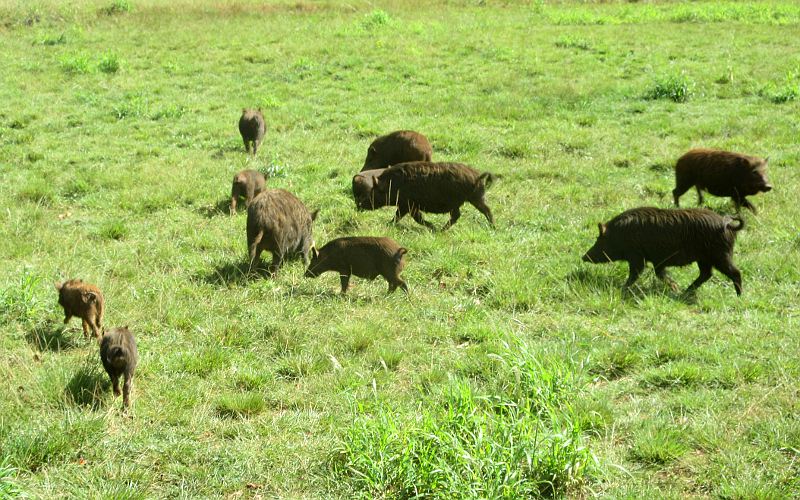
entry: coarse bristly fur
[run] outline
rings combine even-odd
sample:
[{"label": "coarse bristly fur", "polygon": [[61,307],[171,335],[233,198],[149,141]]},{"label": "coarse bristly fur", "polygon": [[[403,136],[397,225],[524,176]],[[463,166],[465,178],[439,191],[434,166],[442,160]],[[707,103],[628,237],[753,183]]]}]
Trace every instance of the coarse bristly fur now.
[{"label": "coarse bristly fur", "polygon": [[737,296],[742,294],[741,274],[732,261],[732,257],[736,234],[745,226],[740,217],[724,217],[706,209],[665,209],[642,207],[625,211],[604,224],[598,224],[599,235],[595,243],[582,258],[585,262],[600,263],[624,260],[629,263],[629,276],[625,284],[626,289],[636,281],[648,261],[654,265],[657,276],[669,284],[675,291],[678,287],[666,273],[666,267],[684,266],[697,261],[700,272],[699,277],[688,287],[687,292],[692,292],[711,277],[713,267],[733,281]]},{"label": "coarse bristly fur", "polygon": [[361,171],[385,168],[395,164],[413,161],[432,161],[432,148],[427,138],[423,135],[417,132],[409,130],[399,130],[375,139],[370,145]]},{"label": "coarse bristly fur", "polygon": [[263,174],[257,171],[248,169],[238,172],[233,178],[231,192],[231,198],[230,211],[231,215],[236,214],[237,204],[240,197],[245,197],[245,206],[249,206],[254,197],[262,192],[265,188],[266,180]]},{"label": "coarse bristly fur", "polygon": [[266,127],[264,118],[261,109],[245,109],[242,110],[242,114],[239,120],[238,127],[243,140],[246,152],[252,151],[253,156],[255,156],[266,132]]},{"label": "coarse bristly fur", "polygon": [[100,345],[100,357],[105,370],[111,378],[114,394],[120,395],[119,380],[121,375],[124,379],[122,390],[124,411],[130,406],[130,395],[134,373],[138,362],[138,353],[135,338],[132,332],[126,327],[116,328],[104,332]]},{"label": "coarse bristly fur", "polygon": [[378,276],[383,276],[389,284],[388,293],[394,292],[398,286],[408,293],[408,288],[405,282],[399,276],[405,265],[404,255],[408,252],[390,237],[342,237],[330,241],[318,251],[314,250],[312,259],[305,274],[306,277],[316,277],[327,271],[336,271],[340,274],[341,293],[346,293],[351,275],[372,280]]},{"label": "coarse bristly fur", "polygon": [[59,294],[58,304],[63,308],[65,316],[64,323],[68,323],[73,316],[81,318],[84,335],[88,337],[90,328],[97,340],[101,337],[104,308],[104,297],[99,288],[95,285],[84,282],[80,279],[72,279],[61,283],[55,282],[55,287]]},{"label": "coarse bristly fur", "polygon": [[299,199],[287,191],[280,189],[266,189],[254,199],[248,207],[247,218],[247,236],[250,264],[252,269],[259,263],[262,251],[267,250],[272,253],[271,273],[275,274],[286,259],[297,255],[301,256],[305,264],[309,263],[309,251],[314,245],[312,234],[312,224],[317,215],[318,211],[311,213]]},{"label": "coarse bristly fur", "polygon": [[673,191],[674,203],[679,207],[679,198],[694,185],[698,195],[698,205],[703,203],[702,190],[717,196],[731,197],[738,213],[741,205],[756,213],[756,209],[745,197],[773,189],[766,176],[767,159],[726,151],[710,149],[693,149],[681,156],[675,166],[676,187]]},{"label": "coarse bristly fur", "polygon": [[497,176],[487,173],[482,173],[467,165],[456,163],[438,163],[421,161],[397,164],[386,169],[378,175],[372,178],[372,189],[369,195],[356,200],[357,208],[369,210],[391,205],[396,206],[397,210],[393,221],[397,222],[405,215],[410,213],[416,222],[434,230],[433,225],[423,219],[422,212],[439,213],[450,213],[450,219],[441,230],[446,230],[460,218],[460,208],[465,202],[469,202],[485,215],[490,224],[494,227],[494,220],[490,209],[484,199],[486,190]]}]

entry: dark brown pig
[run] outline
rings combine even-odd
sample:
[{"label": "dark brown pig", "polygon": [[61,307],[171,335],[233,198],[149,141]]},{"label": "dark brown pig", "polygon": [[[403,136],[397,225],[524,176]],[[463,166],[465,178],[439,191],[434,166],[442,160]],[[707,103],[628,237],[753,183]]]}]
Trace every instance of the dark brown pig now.
[{"label": "dark brown pig", "polygon": [[330,241],[318,251],[314,248],[312,260],[305,273],[306,277],[316,277],[327,271],[336,271],[340,274],[341,290],[342,295],[347,291],[351,275],[372,280],[378,276],[383,276],[389,284],[388,292],[394,292],[398,286],[408,293],[407,285],[399,276],[405,265],[404,255],[408,250],[399,246],[393,239],[386,237],[342,237]]},{"label": "dark brown pig", "polygon": [[679,207],[679,198],[689,189],[694,186],[698,194],[698,203],[703,204],[703,190],[717,196],[731,197],[738,213],[741,205],[756,213],[756,208],[744,197],[767,191],[773,189],[766,177],[767,159],[727,151],[708,149],[693,149],[681,156],[675,165],[676,186],[673,191],[674,203]]},{"label": "dark brown pig", "polygon": [[56,282],[55,287],[59,294],[59,304],[63,308],[65,316],[64,323],[68,323],[73,316],[81,318],[84,335],[88,337],[90,328],[95,336],[99,341],[101,334],[104,309],[104,296],[98,287],[92,284],[86,283],[79,279],[73,279],[60,283]]},{"label": "dark brown pig", "polygon": [[251,269],[260,262],[260,254],[265,249],[272,253],[271,273],[276,273],[286,258],[299,255],[307,266],[309,262],[308,254],[314,243],[312,236],[312,223],[318,212],[310,213],[302,202],[289,192],[281,189],[266,189],[249,204],[247,215],[247,236]]},{"label": "dark brown pig", "polygon": [[[624,288],[632,286],[649,261],[653,264],[658,277],[668,283],[676,291],[678,286],[666,273],[666,267],[683,266],[697,262],[701,275],[687,288],[686,293],[691,293],[711,277],[714,267],[733,281],[737,296],[742,294],[741,274],[732,261],[732,257],[736,233],[744,227],[744,221],[738,217],[724,217],[706,209],[664,209],[644,207],[625,211],[605,224],[598,224],[599,235],[595,243],[583,257],[584,262],[601,263],[624,260],[629,264],[629,276]],[[733,226],[732,221],[737,221],[738,225]]]},{"label": "dark brown pig", "polygon": [[400,163],[415,161],[432,161],[432,148],[427,138],[418,132],[407,130],[400,130],[377,138],[370,144],[362,171],[383,168]]},{"label": "dark brown pig", "polygon": [[242,170],[235,175],[232,182],[230,212],[232,215],[236,213],[238,198],[245,197],[245,204],[247,207],[257,194],[261,193],[265,188],[266,181],[263,174],[254,170]]},{"label": "dark brown pig", "polygon": [[[136,343],[133,333],[126,327],[116,328],[104,332],[100,344],[100,357],[105,370],[111,378],[114,394],[118,396],[121,392],[123,397],[123,411],[130,406],[130,393],[135,369],[138,363],[138,355]],[[119,387],[119,379],[121,375],[124,380],[122,391]]]},{"label": "dark brown pig", "polygon": [[258,148],[262,141],[265,134],[266,128],[264,117],[260,109],[254,110],[245,108],[242,111],[238,126],[247,152],[252,151],[253,156],[255,156]]},{"label": "dark brown pig", "polygon": [[422,212],[439,213],[450,213],[450,219],[443,228],[444,231],[454,224],[461,215],[460,208],[465,202],[469,202],[485,215],[490,224],[494,226],[493,216],[484,198],[486,189],[496,177],[489,173],[481,173],[466,165],[455,163],[436,163],[419,161],[398,164],[386,169],[378,175],[372,178],[372,190],[371,195],[356,201],[358,209],[373,209],[385,206],[398,206],[393,222],[397,222],[405,215],[410,213],[416,222],[434,230],[433,225],[423,219]]}]

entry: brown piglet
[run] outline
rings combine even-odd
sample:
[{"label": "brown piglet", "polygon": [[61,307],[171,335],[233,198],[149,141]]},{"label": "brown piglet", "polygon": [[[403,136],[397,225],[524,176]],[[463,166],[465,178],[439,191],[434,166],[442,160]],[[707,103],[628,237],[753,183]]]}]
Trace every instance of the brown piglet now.
[{"label": "brown piglet", "polygon": [[306,277],[316,277],[327,271],[336,271],[340,274],[341,294],[346,293],[351,275],[372,280],[378,276],[383,276],[389,284],[388,293],[394,292],[398,286],[408,293],[408,288],[405,282],[399,276],[405,265],[404,255],[408,252],[392,239],[387,237],[342,237],[330,241],[318,251],[313,250],[313,258],[305,273]]},{"label": "brown piglet", "polygon": [[92,284],[86,283],[79,279],[72,279],[61,283],[55,282],[55,287],[59,295],[58,303],[63,308],[65,316],[64,323],[68,323],[73,316],[81,318],[84,335],[88,337],[90,328],[95,336],[99,341],[101,334],[104,309],[104,296],[98,287]]},{"label": "brown piglet", "polygon": [[[114,394],[118,395],[122,393],[123,397],[123,411],[130,406],[130,395],[134,373],[138,362],[138,355],[136,343],[133,333],[126,326],[121,328],[115,328],[105,332],[100,342],[100,357],[105,370],[111,378]],[[124,381],[121,392],[119,386],[119,379],[121,375]]]},{"label": "brown piglet", "polygon": [[266,180],[263,174],[254,170],[242,170],[235,175],[232,181],[230,211],[231,215],[235,214],[237,209],[237,203],[240,197],[245,197],[245,206],[249,206],[254,197],[265,189]]}]

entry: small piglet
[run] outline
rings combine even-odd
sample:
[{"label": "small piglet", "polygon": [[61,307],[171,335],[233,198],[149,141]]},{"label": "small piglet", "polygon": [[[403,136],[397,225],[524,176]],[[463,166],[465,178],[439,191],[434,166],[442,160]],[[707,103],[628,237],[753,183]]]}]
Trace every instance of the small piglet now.
[{"label": "small piglet", "polygon": [[125,377],[122,389],[123,401],[123,411],[130,406],[130,392],[135,369],[138,362],[138,355],[135,338],[132,332],[126,327],[116,328],[104,332],[100,344],[100,355],[102,363],[112,382],[114,394],[118,396],[120,394],[119,381],[120,376]]},{"label": "small piglet", "polygon": [[280,189],[265,189],[262,193],[256,196],[248,207],[247,218],[247,239],[251,269],[259,263],[262,251],[267,250],[272,253],[271,273],[275,274],[286,259],[292,256],[301,256],[305,264],[309,263],[309,253],[314,244],[312,233],[312,224],[317,215],[318,211],[311,213],[299,199],[287,191]]},{"label": "small piglet", "polygon": [[467,165],[455,163],[417,161],[397,164],[385,169],[378,175],[371,178],[372,190],[363,189],[367,194],[356,198],[357,209],[370,210],[385,206],[396,206],[397,210],[393,221],[397,222],[405,215],[410,213],[416,222],[434,230],[433,225],[423,219],[422,212],[439,213],[450,213],[450,219],[441,230],[446,230],[456,222],[461,216],[460,208],[465,202],[469,202],[485,215],[490,224],[494,226],[493,216],[484,198],[487,189],[496,177],[488,172],[481,173]]},{"label": "small piglet", "polygon": [[252,151],[253,156],[255,156],[258,148],[262,141],[265,134],[266,128],[264,117],[260,109],[255,110],[244,108],[238,124],[240,133],[242,137],[246,151],[248,152]]},{"label": "small piglet", "polygon": [[58,301],[64,311],[65,316],[64,323],[68,323],[73,316],[81,318],[84,335],[88,336],[90,327],[96,339],[100,340],[104,307],[104,296],[98,287],[92,284],[86,283],[79,279],[73,279],[60,283],[56,282],[55,287],[59,294]]},{"label": "small piglet", "polygon": [[745,197],[772,190],[772,187],[767,179],[766,172],[768,160],[733,152],[709,149],[692,149],[679,158],[675,166],[676,186],[673,191],[674,203],[679,207],[679,198],[694,185],[698,194],[698,203],[703,204],[703,189],[716,196],[731,197],[738,213],[741,205],[756,213],[756,209]]},{"label": "small piglet", "polygon": [[242,170],[235,175],[232,182],[230,212],[232,215],[236,213],[237,203],[240,197],[245,197],[245,206],[249,206],[254,197],[265,189],[266,180],[263,174],[254,170]]},{"label": "small piglet", "polygon": [[407,130],[399,130],[375,139],[369,146],[362,171],[383,168],[400,163],[414,161],[432,161],[432,148],[427,138],[418,132]]},{"label": "small piglet", "polygon": [[[691,293],[711,277],[714,267],[733,281],[737,296],[742,294],[741,274],[732,261],[732,257],[736,233],[744,227],[744,221],[738,217],[724,217],[706,209],[664,209],[644,207],[625,211],[604,224],[598,224],[599,235],[595,243],[583,257],[583,262],[602,263],[625,260],[629,264],[629,274],[625,288],[632,286],[649,261],[653,263],[657,276],[669,284],[677,292],[677,285],[666,273],[666,267],[683,266],[697,262],[701,275],[687,288],[686,293]],[[731,225],[736,220],[738,225]]]},{"label": "small piglet", "polygon": [[398,276],[403,270],[405,263],[404,255],[408,252],[405,248],[400,247],[393,239],[386,237],[342,237],[330,241],[318,251],[313,250],[313,258],[305,273],[306,277],[316,277],[327,271],[335,271],[339,273],[341,285],[341,294],[346,293],[351,275],[372,280],[378,276],[383,276],[389,284],[388,292],[394,292],[399,285],[407,294],[408,290],[406,283]]}]

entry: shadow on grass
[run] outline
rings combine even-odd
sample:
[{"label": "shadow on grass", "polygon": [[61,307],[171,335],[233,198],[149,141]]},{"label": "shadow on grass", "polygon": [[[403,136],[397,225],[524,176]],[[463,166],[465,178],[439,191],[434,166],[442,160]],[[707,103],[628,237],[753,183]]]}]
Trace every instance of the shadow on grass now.
[{"label": "shadow on grass", "polygon": [[217,265],[211,273],[198,276],[202,281],[214,285],[219,285],[242,284],[256,279],[269,278],[270,274],[265,267],[258,267],[251,270],[248,262],[240,262],[236,263],[228,263]]},{"label": "shadow on grass", "polygon": [[90,342],[90,338],[83,341],[68,336],[66,327],[59,323],[47,322],[35,325],[25,336],[26,340],[31,346],[39,351],[51,351],[58,352],[78,348]]},{"label": "shadow on grass", "polygon": [[100,409],[103,405],[103,394],[109,391],[111,384],[108,376],[94,366],[84,366],[77,372],[73,376],[67,384],[64,390],[65,401],[69,404],[77,407],[88,408],[95,410]]},{"label": "shadow on grass", "polygon": [[[215,205],[204,205],[195,209],[199,214],[207,218],[212,218],[222,216],[229,216],[230,212],[230,197],[218,201]],[[240,209],[244,208],[243,201],[238,208],[237,213],[247,212]]]},{"label": "shadow on grass", "polygon": [[648,296],[655,296],[659,295],[684,304],[693,305],[697,303],[696,293],[691,292],[687,293],[684,288],[674,292],[666,283],[658,279],[641,278],[629,289],[624,288],[625,281],[611,274],[605,274],[587,269],[578,269],[566,274],[565,279],[571,283],[578,283],[583,286],[594,291],[609,290],[617,290],[621,292],[623,300],[630,301],[636,301]]}]

